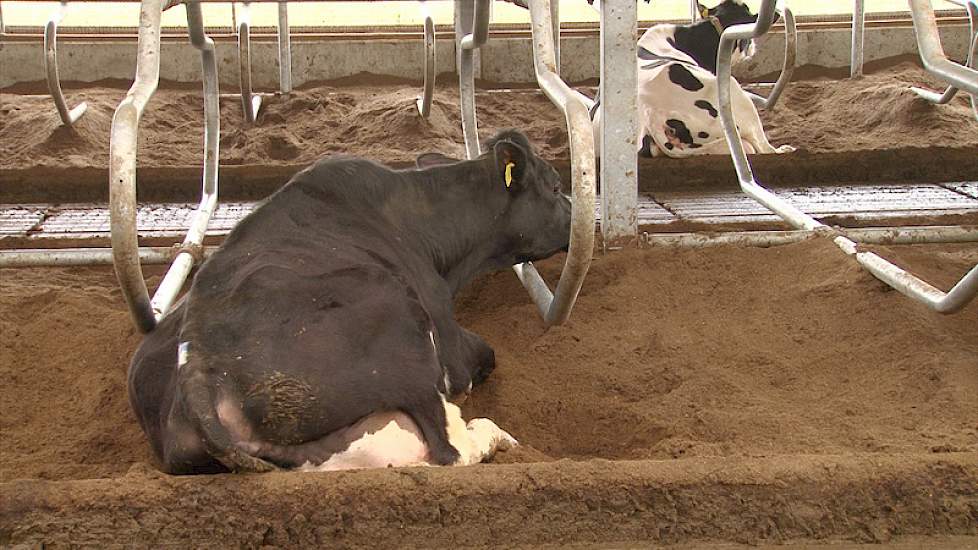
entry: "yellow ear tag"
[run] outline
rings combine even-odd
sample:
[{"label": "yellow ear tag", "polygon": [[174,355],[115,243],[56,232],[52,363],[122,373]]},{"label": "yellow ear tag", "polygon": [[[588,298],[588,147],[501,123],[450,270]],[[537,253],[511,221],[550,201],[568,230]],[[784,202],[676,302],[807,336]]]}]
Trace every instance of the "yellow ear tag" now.
[{"label": "yellow ear tag", "polygon": [[513,178],[512,175],[512,170],[516,164],[511,162],[506,164],[505,178],[505,182],[507,189],[511,186]]},{"label": "yellow ear tag", "polygon": [[700,11],[700,15],[702,19],[708,19],[709,17],[709,11],[706,7],[701,7]]}]

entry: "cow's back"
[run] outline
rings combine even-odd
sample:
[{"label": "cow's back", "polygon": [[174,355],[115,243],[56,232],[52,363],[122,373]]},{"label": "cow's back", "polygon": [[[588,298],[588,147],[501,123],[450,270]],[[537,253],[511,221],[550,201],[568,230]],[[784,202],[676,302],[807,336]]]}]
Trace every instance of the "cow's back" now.
[{"label": "cow's back", "polygon": [[[400,396],[416,395],[419,384],[434,391],[443,376],[432,343],[433,324],[421,296],[420,266],[398,240],[398,232],[378,214],[383,204],[364,205],[382,198],[370,195],[369,181],[359,190],[357,176],[369,178],[376,165],[354,162],[353,166],[328,167],[327,174],[317,173],[315,168],[271,198],[230,235],[224,246],[200,268],[187,299],[187,310],[180,338],[191,356],[219,380],[223,398],[240,403],[257,436],[272,443],[291,444],[315,438],[348,425],[381,407],[398,408]],[[350,178],[337,186],[315,181],[322,177]]]}]

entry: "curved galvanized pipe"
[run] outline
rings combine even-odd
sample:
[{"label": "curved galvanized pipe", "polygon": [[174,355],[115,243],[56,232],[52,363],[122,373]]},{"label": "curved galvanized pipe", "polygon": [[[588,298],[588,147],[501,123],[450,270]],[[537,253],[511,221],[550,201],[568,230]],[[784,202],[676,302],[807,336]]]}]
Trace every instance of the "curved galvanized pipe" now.
[{"label": "curved galvanized pipe", "polygon": [[422,118],[427,118],[430,113],[431,104],[433,99],[434,86],[436,75],[436,53],[435,34],[433,20],[430,15],[425,14],[424,25],[424,51],[423,74],[423,90],[422,95],[417,101],[419,112]]},{"label": "curved galvanized pipe", "polygon": [[569,316],[587,273],[593,253],[595,228],[594,210],[596,181],[594,140],[587,108],[576,93],[557,76],[554,38],[549,0],[530,0],[530,7],[535,73],[541,89],[564,114],[568,128],[572,168],[572,215],[569,251],[555,293],[551,293],[545,282],[531,263],[514,266],[514,270],[542,314],[547,326],[563,324]]},{"label": "curved galvanized pipe", "polygon": [[142,275],[136,226],[136,158],[138,126],[143,111],[158,86],[160,59],[160,23],[163,0],[144,0],[141,4],[136,73],[133,84],[114,114],[110,138],[110,154],[109,175],[112,253],[114,267],[126,302],[137,326],[143,332],[151,331],[173,303],[195,261],[194,252],[198,249],[217,201],[217,191],[219,131],[219,113],[216,59],[213,42],[204,33],[199,2],[187,2],[188,30],[192,44],[202,52],[205,124],[203,185],[202,198],[181,249],[151,301]]},{"label": "curved galvanized pipe", "polygon": [[57,28],[67,9],[67,2],[62,1],[47,22],[44,35],[45,63],[48,89],[54,101],[63,125],[70,126],[82,116],[87,109],[87,102],[82,102],[74,108],[69,110],[66,100],[61,87],[57,57]]},{"label": "curved galvanized pipe", "polygon": [[137,326],[143,332],[148,332],[154,328],[157,320],[153,310],[140,266],[136,225],[136,158],[138,126],[143,110],[158,86],[160,57],[160,21],[162,13],[162,0],[143,0],[140,9],[140,20],[136,61],[136,74],[133,84],[116,110],[113,118],[110,136],[109,188],[110,202],[111,238],[114,268],[125,300]]},{"label": "curved galvanized pipe", "polygon": [[239,80],[241,99],[245,121],[250,124],[254,123],[261,105],[262,99],[260,95],[253,94],[250,49],[250,2],[243,2],[238,27],[239,71]]},{"label": "curved galvanized pipe", "polygon": [[783,92],[792,78],[796,67],[797,57],[797,31],[795,18],[790,8],[785,7],[780,11],[785,23],[785,51],[783,67],[778,79],[767,97],[752,93],[748,93],[755,106],[762,109],[773,109]]},{"label": "curved galvanized pipe", "polygon": [[[969,18],[969,32],[972,37],[971,43],[966,62],[966,66],[973,69],[978,67],[978,4],[971,2],[960,3],[954,0],[947,0],[966,8]],[[949,85],[942,94],[929,90],[917,87],[911,87],[912,91],[930,102],[941,105],[949,103],[955,96],[959,90],[953,85]],[[971,100],[972,108],[976,118],[978,118],[978,96],[971,94]]]},{"label": "curved galvanized pipe", "polygon": [[943,49],[931,0],[909,0],[918,47],[923,65],[928,72],[943,79],[952,85],[969,93],[978,95],[978,70],[963,66],[948,59]]},{"label": "curved galvanized pipe", "polygon": [[[731,60],[734,47],[738,40],[757,38],[767,32],[773,22],[775,6],[774,0],[763,0],[756,23],[732,26],[726,29],[721,36],[717,62],[718,98],[720,118],[742,190],[747,194],[780,216],[795,228],[823,232],[829,235],[833,230],[762,187],[755,180],[740,137],[730,100]],[[950,292],[945,293],[873,253],[860,250],[858,243],[842,235],[832,239],[845,253],[854,257],[858,263],[879,279],[904,294],[941,313],[952,313],[958,311],[978,294],[978,266],[974,267]],[[929,13],[933,24],[933,10]],[[918,41],[922,31],[918,27]],[[920,14],[915,13],[915,24]],[[923,0],[910,0],[912,4]],[[936,34],[936,22],[932,30]]]},{"label": "curved galvanized pipe", "polygon": [[456,0],[455,11],[455,25],[459,75],[461,118],[464,142],[465,142],[467,158],[471,159],[477,157],[481,152],[478,133],[477,116],[475,104],[474,64],[475,58],[475,50],[482,46],[488,40],[489,12],[490,0]]}]

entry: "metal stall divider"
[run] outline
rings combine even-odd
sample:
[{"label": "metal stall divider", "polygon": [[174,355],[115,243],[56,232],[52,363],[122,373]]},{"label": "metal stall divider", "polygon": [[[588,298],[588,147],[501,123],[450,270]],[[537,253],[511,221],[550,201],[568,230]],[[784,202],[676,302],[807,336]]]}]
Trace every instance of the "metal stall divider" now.
[{"label": "metal stall divider", "polygon": [[[556,8],[549,0],[530,0],[531,31],[535,73],[539,85],[545,94],[564,114],[568,129],[572,169],[572,218],[569,250],[555,294],[551,291],[531,262],[512,267],[542,315],[547,326],[563,324],[569,316],[588,270],[593,253],[595,226],[594,218],[596,185],[594,140],[585,97],[571,88],[559,78],[557,67],[559,20],[555,20]],[[474,95],[474,51],[487,42],[490,0],[455,0],[455,25],[463,134],[468,158],[476,158],[480,153]]]},{"label": "metal stall divider", "polygon": [[[978,68],[978,0],[945,0],[963,7],[967,10],[969,21],[969,31],[971,38],[970,48],[968,52],[965,66],[972,69]],[[941,105],[949,103],[959,90],[955,85],[951,83],[943,93],[938,93],[918,87],[911,87],[912,91],[931,102]],[[978,119],[978,95],[971,93],[971,99],[972,109]]]},{"label": "metal stall divider", "polygon": [[[240,20],[238,20],[235,5],[232,1],[232,18],[234,19],[238,40],[239,72],[239,86],[244,119],[247,123],[252,124],[256,122],[258,113],[262,104],[262,94],[253,93],[251,64],[250,19],[250,2],[242,2]],[[278,12],[277,35],[279,73],[279,89],[281,94],[287,95],[292,92],[291,42],[290,29],[288,19],[288,2],[277,2]]]},{"label": "metal stall divider", "polygon": [[[957,312],[978,294],[978,265],[974,266],[948,293],[944,292],[887,261],[874,253],[862,250],[858,243],[816,220],[759,185],[754,178],[751,167],[744,150],[731,106],[730,90],[731,74],[731,59],[734,46],[738,40],[750,39],[764,35],[773,24],[776,0],[762,0],[756,23],[738,25],[725,29],[721,38],[717,61],[718,97],[720,117],[741,188],[745,193],[771,210],[797,229],[813,231],[835,236],[833,240],[846,254],[854,257],[860,265],[891,287],[941,313]],[[910,0],[914,13],[914,21],[922,56],[926,67],[972,93],[978,90],[978,73],[949,62],[941,49],[933,13],[929,0]],[[923,11],[923,2],[927,3],[929,15]]]},{"label": "metal stall divider", "polygon": [[490,0],[456,0],[455,7],[456,58],[459,76],[459,81],[462,129],[467,159],[473,159],[481,154],[478,131],[474,92],[475,88],[474,78],[475,74],[475,53],[488,39],[488,30],[490,15]]},{"label": "metal stall divider", "polygon": [[201,52],[204,101],[204,161],[202,181],[202,196],[180,250],[150,301],[141,267],[136,224],[136,161],[138,126],[146,105],[158,86],[160,65],[160,24],[162,11],[171,5],[171,1],[143,0],[141,5],[135,81],[115,113],[111,127],[109,175],[112,249],[115,270],[126,302],[137,326],[142,332],[149,332],[168,311],[193,266],[202,256],[201,244],[217,201],[220,120],[219,116],[217,67],[213,41],[204,33],[200,2],[186,2],[189,40]]},{"label": "metal stall divider", "polygon": [[66,1],[61,1],[46,23],[44,35],[45,65],[46,70],[47,84],[63,124],[69,127],[82,116],[87,109],[87,102],[82,102],[72,109],[69,109],[61,87],[57,57],[57,28],[67,11],[68,5]]},{"label": "metal stall divider", "polygon": [[436,76],[436,50],[435,33],[433,20],[427,9],[425,2],[421,0],[421,7],[424,18],[424,46],[423,69],[423,89],[421,97],[418,98],[417,105],[421,117],[426,119],[430,113],[430,109],[433,98],[435,80]]},{"label": "metal stall divider", "polygon": [[[551,0],[531,0],[529,4],[531,19],[532,43],[536,79],[543,92],[563,112],[568,128],[572,177],[572,217],[569,249],[555,293],[552,293],[531,262],[514,266],[514,270],[543,316],[546,326],[563,324],[569,316],[585,278],[593,253],[595,233],[595,220],[594,216],[596,184],[594,139],[587,107],[580,94],[572,90],[557,74],[555,42],[551,6]],[[634,66],[633,59],[627,61]]]},{"label": "metal stall divider", "polygon": [[910,7],[920,56],[925,69],[930,73],[943,79],[952,85],[973,95],[978,94],[978,70],[959,64],[949,60],[943,49],[931,0],[909,0]]},{"label": "metal stall divider", "polygon": [[769,94],[766,98],[751,92],[747,92],[755,106],[762,109],[773,109],[784,90],[793,77],[797,62],[797,31],[795,17],[789,7],[785,6],[777,9],[785,23],[785,50],[783,66],[780,74]]},{"label": "metal stall divider", "polygon": [[250,2],[241,2],[240,16],[237,23],[239,62],[239,82],[244,118],[247,123],[254,124],[262,102],[261,94],[253,94],[252,82],[250,46]]}]

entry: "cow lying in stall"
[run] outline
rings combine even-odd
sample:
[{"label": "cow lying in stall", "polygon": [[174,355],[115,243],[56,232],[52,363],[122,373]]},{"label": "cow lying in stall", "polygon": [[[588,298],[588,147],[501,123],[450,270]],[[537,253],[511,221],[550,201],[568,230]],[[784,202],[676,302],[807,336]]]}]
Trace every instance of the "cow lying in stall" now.
[{"label": "cow lying in stall", "polygon": [[271,470],[279,467],[322,470],[426,464],[463,465],[480,461],[517,442],[487,418],[463,422],[458,408],[447,400],[464,396],[495,368],[494,351],[478,336],[459,326],[453,316],[453,295],[478,274],[549,256],[568,247],[571,207],[553,167],[536,156],[524,134],[511,130],[495,135],[480,158],[463,162],[433,154],[419,157],[419,169],[395,171],[369,161],[350,158],[325,159],[305,169],[237,225],[220,248],[200,268],[185,299],[143,340],[129,371],[129,400],[163,470],[176,474]]},{"label": "cow lying in stall", "polygon": [[[638,134],[641,156],[685,157],[710,154],[729,154],[716,104],[717,98],[716,60],[721,34],[726,27],[756,22],[757,18],[741,0],[724,0],[711,10],[698,4],[703,19],[691,25],[660,24],[649,28],[639,40],[637,57],[638,69],[637,84]],[[731,104],[747,154],[762,153],[787,153],[795,150],[791,145],[776,148],[767,140],[756,107],[737,81],[731,77]],[[734,63],[750,58],[754,49],[753,41],[744,40],[738,45],[733,56]],[[600,97],[591,109],[596,143],[600,151]]]}]

